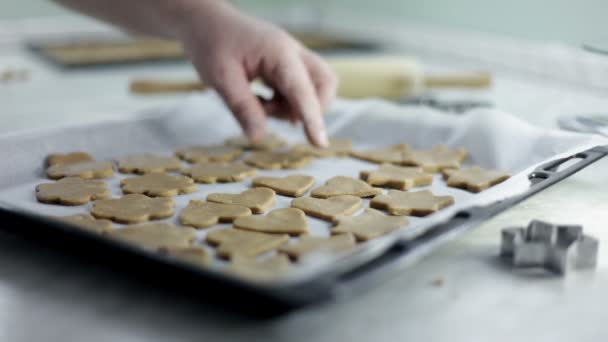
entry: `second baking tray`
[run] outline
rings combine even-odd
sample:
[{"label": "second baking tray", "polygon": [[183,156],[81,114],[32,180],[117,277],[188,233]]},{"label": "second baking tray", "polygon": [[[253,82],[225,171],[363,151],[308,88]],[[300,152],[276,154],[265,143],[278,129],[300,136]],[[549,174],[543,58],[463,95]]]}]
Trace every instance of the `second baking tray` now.
[{"label": "second baking tray", "polygon": [[[0,137],[0,155],[6,163],[0,179],[0,195],[2,228],[91,257],[97,257],[111,265],[127,269],[156,282],[168,282],[183,290],[189,288],[194,297],[221,299],[222,304],[230,304],[259,313],[283,311],[357,292],[411,264],[449,239],[507,208],[602,158],[608,153],[601,138],[535,128],[510,115],[492,110],[480,110],[461,117],[450,116],[420,107],[401,107],[380,101],[338,102],[327,117],[329,135],[353,140],[357,150],[405,142],[416,148],[429,148],[436,144],[466,148],[471,155],[468,164],[509,171],[514,177],[478,195],[447,187],[439,178],[429,187],[435,194],[455,196],[457,204],[426,218],[410,218],[410,225],[391,234],[364,244],[352,253],[336,256],[321,255],[295,267],[288,277],[277,282],[259,283],[234,277],[224,272],[225,262],[218,260],[208,269],[199,268],[150,252],[72,228],[43,216],[87,213],[90,206],[68,207],[39,204],[34,197],[34,185],[45,182],[43,158],[49,153],[82,150],[89,152],[99,159],[113,159],[136,153],[170,154],[178,147],[191,144],[216,144],[231,136],[240,134],[239,129],[220,101],[211,92],[201,96],[193,96],[181,106],[149,111],[117,121],[12,134]],[[318,185],[334,175],[358,176],[359,171],[375,169],[376,165],[348,158],[315,160],[309,167],[297,170],[261,171],[261,175],[309,174],[315,177]],[[178,197],[173,222],[191,198],[204,199],[209,192],[240,192],[250,187],[250,181],[240,183],[202,185],[197,193]],[[303,141],[301,129],[284,123],[271,122],[270,129],[293,143]],[[312,235],[329,234],[329,224],[309,217]],[[125,174],[108,181],[114,196],[120,196],[119,181]],[[279,196],[277,207],[288,207],[291,199]],[[200,243],[208,230],[198,232]]]}]

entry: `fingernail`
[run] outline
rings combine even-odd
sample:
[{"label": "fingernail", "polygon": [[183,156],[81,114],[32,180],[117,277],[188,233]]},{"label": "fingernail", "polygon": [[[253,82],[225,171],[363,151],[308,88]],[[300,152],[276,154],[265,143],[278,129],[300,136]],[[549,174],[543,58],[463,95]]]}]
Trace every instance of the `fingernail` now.
[{"label": "fingernail", "polygon": [[329,143],[327,133],[324,128],[320,128],[317,134],[317,141],[320,147],[328,147],[329,145]]}]

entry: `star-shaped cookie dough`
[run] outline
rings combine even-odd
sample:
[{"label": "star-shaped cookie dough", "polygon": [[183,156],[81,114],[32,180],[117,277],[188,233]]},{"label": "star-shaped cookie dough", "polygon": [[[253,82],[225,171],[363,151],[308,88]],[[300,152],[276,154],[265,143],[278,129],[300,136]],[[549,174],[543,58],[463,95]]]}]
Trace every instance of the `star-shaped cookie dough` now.
[{"label": "star-shaped cookie dough", "polygon": [[352,233],[358,241],[367,241],[387,234],[397,229],[404,227],[408,224],[407,218],[402,216],[388,216],[377,210],[371,209],[366,209],[361,215],[355,216],[341,216],[336,219],[336,224],[332,230],[332,234],[339,234]]},{"label": "star-shaped cookie dough", "polygon": [[167,218],[173,215],[175,205],[173,199],[169,198],[152,198],[139,194],[129,194],[117,199],[109,199],[94,201],[91,214],[97,218],[108,219],[118,223],[124,223],[128,224],[145,222],[150,220]]},{"label": "star-shaped cookie dough", "polygon": [[181,211],[180,218],[180,222],[182,225],[191,226],[197,228],[204,228],[212,226],[220,222],[232,222],[239,217],[248,216],[252,214],[251,210],[247,207],[239,205],[214,203],[197,200],[191,200],[186,208]]},{"label": "star-shaped cookie dough", "polygon": [[231,229],[220,229],[211,231],[207,234],[206,239],[210,244],[217,246],[217,252],[219,256],[226,259],[230,259],[235,256],[241,256],[247,258],[251,258],[276,249],[289,240],[289,235],[285,234],[270,234],[229,228]]},{"label": "star-shaped cookie dough", "polygon": [[344,252],[353,248],[356,244],[355,237],[351,234],[342,234],[329,237],[309,236],[302,236],[296,243],[290,244],[286,244],[279,248],[279,251],[287,255],[294,260],[300,260],[314,253],[320,252],[333,254],[334,253]]},{"label": "star-shaped cookie dough", "polygon": [[308,144],[297,144],[293,146],[292,151],[300,153],[309,154],[315,157],[321,158],[336,157],[344,157],[349,156],[352,150],[352,141],[348,140],[340,139],[330,139],[328,147],[322,148],[318,147]]},{"label": "star-shaped cookie dough", "polygon": [[106,235],[135,245],[141,247],[148,248],[154,250],[160,250],[176,248],[184,248],[190,246],[196,237],[196,230],[189,227],[178,227],[170,223],[163,222],[152,223],[133,225],[113,230]]},{"label": "star-shaped cookie dough", "polygon": [[59,153],[51,154],[47,156],[47,164],[50,166],[58,164],[72,164],[76,163],[94,161],[94,158],[89,154],[85,152],[71,152],[63,154]]},{"label": "star-shaped cookie dough", "polygon": [[485,169],[478,167],[472,167],[472,168],[453,170],[447,169],[442,172],[448,186],[467,190],[471,192],[477,193],[489,188],[506,180],[510,177],[507,173],[499,171]]},{"label": "star-shaped cookie dough", "polygon": [[395,215],[424,216],[431,214],[454,203],[454,198],[451,196],[435,196],[431,191],[426,190],[411,192],[395,190],[390,190],[387,194],[379,195],[371,199],[370,206],[374,208],[387,210],[390,214]]},{"label": "star-shaped cookie dough", "polygon": [[231,182],[238,182],[242,180],[255,175],[257,170],[241,162],[234,162],[232,163],[199,163],[181,172],[185,175],[189,176],[197,182],[204,183]]},{"label": "star-shaped cookie dough", "polygon": [[419,167],[404,167],[387,164],[382,164],[377,170],[371,171],[361,171],[360,174],[361,179],[365,180],[368,184],[375,186],[384,186],[400,190],[406,190],[415,187],[430,185],[433,180],[433,175],[426,173]]},{"label": "star-shaped cookie dough", "polygon": [[207,196],[207,201],[211,202],[244,206],[250,209],[255,214],[263,213],[274,205],[276,201],[276,196],[273,190],[266,188],[254,188],[245,191],[239,194],[217,193],[212,193]]},{"label": "star-shaped cookie dough", "polygon": [[312,190],[311,195],[312,197],[323,198],[345,195],[350,195],[360,197],[370,197],[382,193],[382,190],[371,186],[365,182],[351,177],[341,176],[335,176],[328,180],[325,185]]},{"label": "star-shaped cookie dough", "polygon": [[251,143],[247,137],[243,136],[233,137],[226,140],[225,143],[226,145],[240,148],[247,150],[271,150],[285,146],[287,143],[282,139],[275,134],[269,133],[263,137],[261,141],[255,144]]},{"label": "star-shaped cookie dough", "polygon": [[351,154],[352,157],[363,160],[375,163],[386,163],[399,164],[403,163],[408,152],[411,150],[409,146],[405,144],[399,144],[384,148],[377,148],[368,150],[360,151],[353,151]]},{"label": "star-shaped cookie dough", "polygon": [[233,259],[228,270],[235,275],[252,281],[261,282],[273,281],[280,277],[285,275],[290,270],[290,263],[288,259],[285,255],[278,254],[264,260],[260,260],[249,258],[237,257]]},{"label": "star-shaped cookie dough", "polygon": [[150,173],[142,176],[127,178],[121,180],[121,188],[125,194],[143,194],[152,197],[173,197],[178,195],[192,193],[196,191],[197,187],[193,180],[185,176],[177,175],[171,175],[163,173]]},{"label": "star-shaped cookie dough", "polygon": [[461,163],[465,161],[467,157],[467,151],[463,149],[451,149],[442,145],[438,145],[429,150],[415,150],[408,152],[404,161],[402,164],[405,165],[417,166],[421,167],[428,172],[437,172],[446,169],[456,169],[460,167]]},{"label": "star-shaped cookie dough", "polygon": [[118,168],[121,173],[135,173],[139,174],[154,173],[180,170],[182,167],[181,163],[178,158],[159,156],[148,154],[141,155],[135,155],[123,158],[118,161]]},{"label": "star-shaped cookie dough", "polygon": [[267,233],[296,235],[300,235],[308,232],[308,222],[303,211],[295,208],[279,208],[281,209],[276,209],[263,216],[247,216],[236,218],[233,223],[235,228],[246,230]]},{"label": "star-shaped cookie dough", "polygon": [[77,214],[75,215],[66,216],[60,217],[51,217],[54,219],[62,221],[76,226],[85,230],[91,231],[97,233],[103,234],[108,232],[113,229],[111,220],[101,219],[96,219],[92,216],[88,214]]},{"label": "star-shaped cookie dough", "polygon": [[46,170],[47,176],[51,179],[60,179],[66,177],[79,177],[85,179],[92,179],[109,178],[113,176],[114,172],[113,163],[106,161],[87,161],[85,162],[77,162],[65,164],[64,163],[60,163],[52,165]]},{"label": "star-shaped cookie dough", "polygon": [[267,187],[282,195],[296,197],[300,197],[310,189],[314,185],[315,181],[314,177],[306,175],[292,175],[284,177],[258,177],[252,180],[252,185],[256,187]]},{"label": "star-shaped cookie dough", "polygon": [[286,169],[295,169],[302,168],[310,164],[312,160],[311,156],[307,154],[291,151],[283,152],[261,151],[251,154],[248,158],[244,159],[246,163],[257,168],[269,170]]},{"label": "star-shaped cookie dough", "polygon": [[338,216],[343,215],[351,215],[353,214],[362,207],[362,200],[358,197],[350,195],[342,195],[325,199],[306,197],[294,199],[291,203],[292,207],[301,209],[308,215],[322,219],[332,221]]},{"label": "star-shaped cookie dough", "polygon": [[240,148],[222,145],[215,145],[207,146],[195,145],[181,148],[176,151],[176,155],[180,158],[191,163],[206,162],[229,162],[234,160],[242,154],[242,149]]},{"label": "star-shaped cookie dough", "polygon": [[36,197],[39,202],[43,203],[69,205],[80,205],[85,204],[93,200],[109,198],[111,194],[104,181],[96,180],[84,179],[77,177],[66,177],[54,183],[49,183],[41,184],[36,187]]}]

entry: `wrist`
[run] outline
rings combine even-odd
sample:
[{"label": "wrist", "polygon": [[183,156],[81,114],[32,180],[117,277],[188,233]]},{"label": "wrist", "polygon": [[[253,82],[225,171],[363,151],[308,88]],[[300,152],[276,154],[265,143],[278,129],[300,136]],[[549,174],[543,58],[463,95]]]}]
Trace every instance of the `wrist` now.
[{"label": "wrist", "polygon": [[210,24],[218,19],[225,18],[230,16],[239,15],[239,13],[228,0],[165,0],[166,5],[165,10],[168,15],[170,34],[173,38],[182,39],[190,34],[192,27],[196,27],[200,29],[201,25]]}]

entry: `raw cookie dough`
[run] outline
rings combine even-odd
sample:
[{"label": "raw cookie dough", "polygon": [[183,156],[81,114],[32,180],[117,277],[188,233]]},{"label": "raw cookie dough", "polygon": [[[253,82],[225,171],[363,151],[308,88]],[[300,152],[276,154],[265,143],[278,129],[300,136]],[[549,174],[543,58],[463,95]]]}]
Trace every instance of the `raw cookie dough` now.
[{"label": "raw cookie dough", "polygon": [[217,252],[220,257],[230,259],[236,255],[247,258],[252,258],[265,253],[276,249],[289,240],[288,234],[270,234],[234,229],[230,229],[222,229],[210,231],[206,237],[207,242],[217,246]]},{"label": "raw cookie dough", "polygon": [[178,227],[170,223],[162,222],[144,224],[127,226],[128,227],[113,230],[106,235],[142,247],[156,250],[189,247],[196,237],[196,230],[189,227]]},{"label": "raw cookie dough", "polygon": [[370,197],[382,193],[382,189],[375,188],[360,180],[344,176],[335,176],[328,180],[325,185],[312,190],[311,195],[313,197],[322,198],[326,198],[343,195],[350,195],[360,197]]},{"label": "raw cookie dough", "polygon": [[211,258],[209,254],[204,248],[197,246],[189,246],[187,247],[180,247],[160,248],[160,252],[183,262],[191,264],[197,266],[207,266],[212,262]]},{"label": "raw cookie dough", "polygon": [[272,150],[281,147],[285,146],[287,143],[282,139],[276,135],[272,133],[268,133],[260,142],[256,144],[252,144],[248,138],[244,136],[233,137],[226,140],[225,143],[226,145],[241,148],[247,150]]},{"label": "raw cookie dough", "polygon": [[305,214],[302,210],[294,208],[279,208],[281,209],[276,209],[263,216],[249,216],[236,218],[233,223],[235,228],[266,233],[281,234],[300,235],[308,232],[308,223]]},{"label": "raw cookie dough", "polygon": [[207,201],[211,202],[244,206],[249,208],[255,214],[263,213],[274,205],[276,201],[276,196],[273,190],[266,188],[254,188],[245,191],[239,194],[215,193],[209,194],[207,197]]},{"label": "raw cookie dough", "polygon": [[467,151],[463,149],[451,149],[443,145],[439,145],[429,150],[415,150],[411,151],[407,154],[406,158],[402,164],[404,165],[417,166],[421,167],[428,172],[438,172],[444,169],[458,169],[467,157]]},{"label": "raw cookie dough", "polygon": [[82,162],[67,164],[62,164],[62,163],[51,165],[46,172],[48,177],[52,179],[60,179],[66,177],[78,177],[86,179],[95,179],[112,177],[114,173],[113,164],[112,162],[104,161],[89,161],[87,162]]},{"label": "raw cookie dough", "polygon": [[312,160],[311,156],[307,154],[292,151],[284,152],[262,151],[251,154],[248,158],[244,159],[246,163],[255,167],[262,169],[272,170],[285,169],[295,169],[302,168],[310,164]]},{"label": "raw cookie dough", "polygon": [[415,187],[430,185],[433,180],[433,175],[423,172],[422,168],[414,167],[402,167],[389,164],[382,164],[377,170],[371,171],[360,171],[360,178],[364,180],[369,184],[375,186],[384,186],[400,190],[406,190]]},{"label": "raw cookie dough", "polygon": [[434,196],[431,191],[425,190],[413,192],[409,192],[397,190],[390,190],[387,194],[375,196],[370,203],[371,207],[379,209],[386,209],[390,214],[395,215],[425,216],[433,213],[454,203],[454,198],[451,196]]},{"label": "raw cookie dough", "polygon": [[173,197],[178,195],[192,193],[196,191],[197,187],[193,180],[185,176],[177,175],[171,175],[163,173],[150,173],[142,176],[126,178],[120,181],[122,190],[126,194],[143,194],[152,197]]},{"label": "raw cookie dough", "polygon": [[85,204],[93,200],[109,198],[111,194],[104,181],[96,180],[84,179],[77,177],[66,177],[56,182],[41,184],[36,187],[36,197],[39,202],[43,203],[68,205],[72,206]]},{"label": "raw cookie dough", "polygon": [[94,158],[90,154],[83,152],[71,152],[64,154],[57,153],[55,154],[51,154],[47,156],[47,163],[49,167],[56,164],[71,164],[83,162],[94,161]]},{"label": "raw cookie dough", "polygon": [[181,163],[178,158],[159,156],[148,154],[141,155],[135,155],[126,157],[118,161],[118,168],[121,173],[135,173],[139,174],[154,173],[180,170],[182,167]]},{"label": "raw cookie dough", "polygon": [[183,209],[180,215],[180,222],[182,225],[191,226],[197,228],[204,228],[212,226],[220,222],[232,222],[239,217],[248,216],[252,214],[251,210],[247,207],[238,205],[207,202],[199,200],[191,200],[186,208]]},{"label": "raw cookie dough", "polygon": [[204,183],[229,182],[237,182],[255,175],[257,170],[241,162],[235,162],[231,163],[200,163],[196,164],[190,168],[183,171],[182,173],[191,177],[197,182]]},{"label": "raw cookie dough", "polygon": [[369,150],[361,151],[353,151],[351,154],[352,157],[363,160],[375,163],[388,163],[399,164],[403,163],[408,152],[411,150],[409,146],[405,144],[399,144],[384,148],[378,148]]},{"label": "raw cookie dough", "polygon": [[325,199],[306,197],[294,199],[291,203],[292,207],[301,209],[306,213],[311,216],[326,220],[333,221],[338,215],[351,215],[353,214],[362,207],[362,200],[358,197],[350,195],[343,195],[341,196],[337,196]]},{"label": "raw cookie dough", "polygon": [[263,282],[274,280],[284,275],[290,269],[290,262],[286,255],[278,254],[263,260],[259,260],[248,258],[237,257],[232,260],[231,265],[228,270],[237,276],[245,278],[249,280]]},{"label": "raw cookie dough", "polygon": [[314,177],[306,175],[297,174],[284,177],[258,177],[252,180],[252,185],[256,187],[267,187],[282,195],[297,197],[301,196],[309,190],[314,185],[315,181]]},{"label": "raw cookie dough", "polygon": [[279,248],[280,253],[284,253],[294,260],[301,260],[307,256],[314,253],[320,252],[333,254],[347,251],[353,248],[356,244],[355,238],[352,234],[344,233],[346,234],[335,235],[330,237],[306,236],[301,237],[296,243],[290,244],[286,244]]},{"label": "raw cookie dough", "polygon": [[442,171],[444,178],[447,182],[448,186],[467,190],[471,192],[477,193],[502,182],[506,180],[510,177],[507,173],[499,171],[485,169],[478,167],[473,167],[471,168],[455,170],[446,169]]},{"label": "raw cookie dough", "polygon": [[97,233],[103,234],[108,232],[113,229],[111,220],[101,219],[96,219],[92,216],[88,214],[77,214],[75,215],[66,216],[60,217],[51,217],[54,219],[66,222],[67,223],[72,224],[80,228]]},{"label": "raw cookie dough", "polygon": [[109,219],[118,223],[124,223],[128,224],[145,222],[150,220],[167,218],[173,216],[175,203],[172,198],[152,198],[139,194],[129,194],[117,199],[113,199],[99,200],[94,202],[92,207],[91,214],[97,218]]},{"label": "raw cookie dough", "polygon": [[389,233],[408,224],[408,218],[401,216],[389,216],[377,210],[367,208],[361,215],[355,216],[342,216],[336,219],[336,224],[331,231],[332,234],[337,234],[352,233],[358,241],[367,241]]},{"label": "raw cookie dough", "polygon": [[292,151],[311,155],[315,157],[321,158],[336,157],[345,157],[349,156],[352,150],[352,141],[348,140],[340,139],[329,139],[329,147],[323,148],[318,147],[308,144],[297,144],[293,146]]},{"label": "raw cookie dough", "polygon": [[176,155],[180,158],[191,163],[206,162],[229,162],[234,160],[242,154],[242,148],[220,145],[213,145],[207,146],[195,145],[181,148],[176,151]]}]

